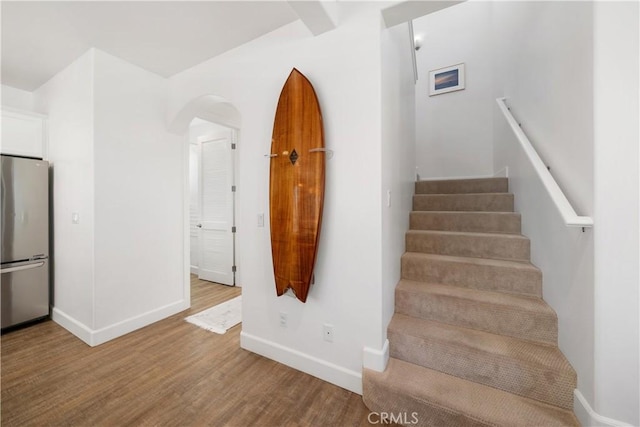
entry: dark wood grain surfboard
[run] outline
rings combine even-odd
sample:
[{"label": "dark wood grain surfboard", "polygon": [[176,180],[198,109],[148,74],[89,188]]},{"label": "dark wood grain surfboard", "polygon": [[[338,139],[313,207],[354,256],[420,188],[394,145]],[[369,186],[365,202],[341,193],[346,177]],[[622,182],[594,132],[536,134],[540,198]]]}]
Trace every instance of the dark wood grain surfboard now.
[{"label": "dark wood grain surfboard", "polygon": [[281,297],[290,287],[300,301],[306,302],[313,275],[313,271],[318,249],[323,207],[325,179],[325,153],[315,149],[324,148],[324,138],[321,112],[314,89],[306,77],[294,68],[290,74],[281,92],[275,116],[272,139],[270,173],[270,226],[273,263],[277,295]]}]

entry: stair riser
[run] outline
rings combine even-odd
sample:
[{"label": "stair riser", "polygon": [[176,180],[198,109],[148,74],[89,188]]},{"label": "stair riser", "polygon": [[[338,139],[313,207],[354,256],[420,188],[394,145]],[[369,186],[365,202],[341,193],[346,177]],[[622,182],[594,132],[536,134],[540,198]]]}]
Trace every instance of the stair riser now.
[{"label": "stair riser", "polygon": [[398,313],[457,326],[469,328],[513,337],[553,345],[557,345],[557,318],[554,314],[546,313],[537,313],[521,310],[515,307],[479,303],[474,301],[442,295],[422,294],[396,290],[395,297],[395,311]]},{"label": "stair riser", "polygon": [[415,189],[415,194],[454,194],[477,193],[504,193],[508,192],[508,178],[490,178],[488,179],[458,180],[432,181],[420,181],[416,182]]},{"label": "stair riser", "polygon": [[575,373],[565,372],[524,364],[520,361],[483,352],[454,341],[447,341],[434,338],[419,338],[390,330],[388,334],[390,345],[390,356],[399,359],[482,384],[568,409],[573,409],[573,391],[575,387]]},{"label": "stair riser", "polygon": [[474,232],[501,233],[520,234],[521,230],[521,219],[520,214],[514,213],[507,214],[503,213],[467,212],[422,212],[416,211],[410,213],[410,229],[415,230],[432,230]]},{"label": "stair riser", "polygon": [[514,199],[512,194],[471,194],[467,195],[413,195],[413,211],[470,211],[493,212],[513,212],[514,208]]},{"label": "stair riser", "polygon": [[[412,426],[423,427],[443,426],[466,427],[490,427],[492,423],[483,423],[461,413],[452,411],[437,405],[431,405],[427,402],[390,388],[382,381],[378,380],[374,375],[369,375],[365,368],[363,378],[363,401],[374,415],[383,413],[407,418],[407,422]],[[379,421],[379,417],[372,417],[371,422]]]},{"label": "stair riser", "polygon": [[541,297],[542,279],[540,271],[531,269],[521,269],[513,267],[480,265],[469,263],[409,256],[405,254],[402,258],[402,279],[425,282],[438,283],[476,289],[527,295]]},{"label": "stair riser", "polygon": [[497,236],[476,236],[429,233],[414,233],[408,232],[406,236],[406,251],[458,256],[482,258],[491,258],[511,260],[526,261],[530,260],[530,243],[528,239]]}]

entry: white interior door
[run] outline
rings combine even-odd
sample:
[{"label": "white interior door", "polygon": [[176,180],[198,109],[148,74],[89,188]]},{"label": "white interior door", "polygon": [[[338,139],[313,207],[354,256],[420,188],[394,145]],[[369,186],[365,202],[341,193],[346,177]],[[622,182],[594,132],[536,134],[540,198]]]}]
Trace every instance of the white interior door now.
[{"label": "white interior door", "polygon": [[201,279],[228,285],[234,285],[234,205],[234,194],[232,145],[233,131],[229,129],[210,136],[197,138],[200,149],[199,186],[199,195],[200,199],[199,208],[199,263],[198,274]]}]

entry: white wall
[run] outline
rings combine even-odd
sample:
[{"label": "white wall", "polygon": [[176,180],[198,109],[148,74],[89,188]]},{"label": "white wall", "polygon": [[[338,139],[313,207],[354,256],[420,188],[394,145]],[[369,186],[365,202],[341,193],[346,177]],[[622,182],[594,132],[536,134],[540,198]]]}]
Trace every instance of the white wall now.
[{"label": "white wall", "polygon": [[400,278],[400,259],[405,250],[405,234],[409,227],[409,214],[412,208],[412,197],[414,192],[415,172],[416,163],[415,158],[415,89],[409,29],[406,23],[382,31],[381,41],[382,63],[382,178],[381,186],[382,210],[382,308],[381,335],[386,338],[386,329],[394,312],[395,288]]},{"label": "white wall", "polygon": [[[493,108],[492,75],[491,2],[465,2],[419,18],[414,21],[414,34],[421,39],[422,46],[416,53],[419,78],[415,87],[416,133],[416,155],[417,171],[421,179],[448,177],[469,177],[492,176],[494,172],[493,161],[493,135],[492,114]],[[465,62],[466,76],[464,90],[429,97],[429,71]]]},{"label": "white wall", "polygon": [[[232,103],[240,112],[243,125],[239,132],[238,149],[238,191],[237,236],[239,282],[243,287],[243,321],[242,346],[355,391],[361,391],[362,350],[365,345],[377,349],[383,340],[380,323],[381,243],[381,151],[380,122],[381,100],[380,75],[380,16],[378,10],[367,10],[363,5],[341,5],[341,26],[334,30],[313,38],[301,22],[294,22],[259,39],[204,63],[171,78],[170,118],[174,116],[193,99],[208,94],[220,96]],[[276,297],[272,268],[269,229],[257,227],[256,214],[265,213],[268,225],[268,193],[269,159],[263,155],[269,153],[273,119],[280,91],[293,66],[310,78],[318,96],[324,119],[326,146],[336,153],[327,163],[324,214],[314,281],[306,305],[287,296]],[[334,343],[323,342],[322,330],[324,322],[334,326]],[[279,312],[288,314],[288,327],[280,327]],[[366,10],[352,13],[351,7]]]},{"label": "white wall", "polygon": [[[77,333],[82,326],[93,327],[94,293],[94,134],[94,104],[93,83],[94,51],[90,50],[71,64],[34,92],[35,107],[38,112],[48,115],[49,143],[49,157],[53,170],[53,241],[54,321],[61,316],[65,319],[71,319],[69,327]],[[72,216],[74,212],[79,214],[79,224],[72,224]]]},{"label": "white wall", "polygon": [[593,127],[588,125],[593,119],[593,2],[493,2],[494,56],[494,74],[495,96],[506,96],[513,113],[552,174],[578,213],[588,215],[593,213]]},{"label": "white wall", "polygon": [[[54,201],[54,302],[53,319],[91,345],[96,345],[189,307],[187,267],[183,262],[183,138],[169,135],[165,130],[167,81],[96,49],[92,49],[33,93],[38,111],[49,116],[49,150],[54,173],[53,197]],[[72,224],[72,213],[79,213],[79,224]]]},{"label": "white wall", "polygon": [[5,85],[1,85],[1,102],[2,106],[5,106],[28,111],[34,111],[34,98],[33,93]]},{"label": "white wall", "polygon": [[616,421],[639,425],[638,281],[638,7],[637,3],[563,2],[496,2],[493,19],[495,53],[495,96],[505,96],[514,114],[578,213],[594,217],[595,227],[583,233],[566,227],[519,151],[496,107],[495,130],[495,169],[509,166],[510,186],[516,197],[516,208],[523,213],[523,232],[532,239],[532,261],[544,271],[544,299],[559,313],[559,346],[579,374],[575,411],[584,425],[615,425]]},{"label": "white wall", "polygon": [[183,139],[167,133],[165,124],[167,80],[96,49],[94,82],[95,122],[95,170],[95,298],[94,329],[101,330],[143,316],[157,317],[160,312],[176,312],[189,306],[189,299],[184,293],[182,224],[183,216]]},{"label": "white wall", "polygon": [[595,192],[594,227],[595,254],[595,411],[603,416],[624,421],[633,425],[640,425],[640,396],[639,349],[640,331],[639,304],[640,262],[639,239],[639,122],[640,113],[639,106],[639,6],[637,2],[596,2],[594,6],[594,64]]}]

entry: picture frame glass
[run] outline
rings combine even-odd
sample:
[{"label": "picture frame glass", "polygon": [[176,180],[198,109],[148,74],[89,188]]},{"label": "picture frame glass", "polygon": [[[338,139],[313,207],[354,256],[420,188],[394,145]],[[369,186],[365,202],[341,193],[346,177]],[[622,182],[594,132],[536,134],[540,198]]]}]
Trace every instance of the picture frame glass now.
[{"label": "picture frame glass", "polygon": [[459,71],[456,67],[456,69],[435,74],[434,79],[435,79],[434,84],[435,89],[439,90],[456,86],[458,86],[459,82]]},{"label": "picture frame glass", "polygon": [[465,89],[465,64],[461,63],[447,67],[437,69],[429,71],[429,96],[437,95],[441,94]]}]

